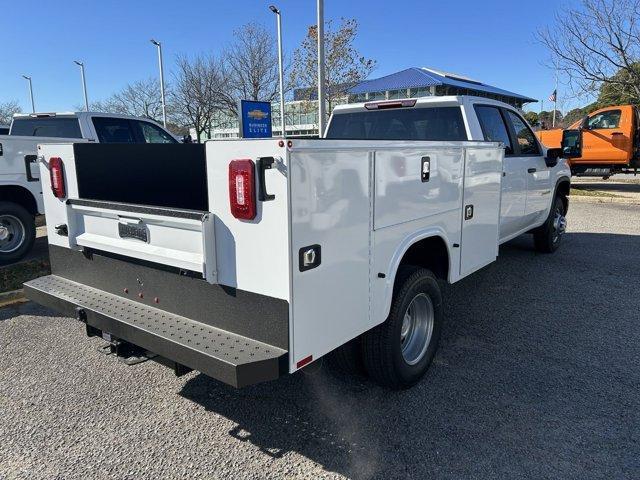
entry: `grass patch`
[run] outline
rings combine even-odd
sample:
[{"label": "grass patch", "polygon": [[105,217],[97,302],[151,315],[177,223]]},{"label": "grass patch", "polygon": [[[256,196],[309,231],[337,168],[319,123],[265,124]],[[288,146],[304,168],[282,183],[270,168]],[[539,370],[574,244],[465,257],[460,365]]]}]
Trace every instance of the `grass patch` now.
[{"label": "grass patch", "polygon": [[622,198],[621,196],[597,190],[593,190],[578,188],[570,188],[570,195],[575,196],[601,197],[612,198]]},{"label": "grass patch", "polygon": [[35,259],[30,261],[20,263],[1,268],[0,271],[0,292],[3,292],[21,289],[24,282],[28,281],[41,276],[50,274],[50,264],[48,259]]}]

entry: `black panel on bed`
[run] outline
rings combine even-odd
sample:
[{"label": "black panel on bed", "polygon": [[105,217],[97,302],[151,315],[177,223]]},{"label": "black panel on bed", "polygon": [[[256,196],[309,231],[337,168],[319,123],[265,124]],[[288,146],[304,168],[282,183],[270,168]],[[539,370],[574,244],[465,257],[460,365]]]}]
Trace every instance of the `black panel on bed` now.
[{"label": "black panel on bed", "polygon": [[208,211],[206,163],[204,145],[198,144],[109,144],[79,143],[74,145],[76,171],[80,198],[193,210]]}]

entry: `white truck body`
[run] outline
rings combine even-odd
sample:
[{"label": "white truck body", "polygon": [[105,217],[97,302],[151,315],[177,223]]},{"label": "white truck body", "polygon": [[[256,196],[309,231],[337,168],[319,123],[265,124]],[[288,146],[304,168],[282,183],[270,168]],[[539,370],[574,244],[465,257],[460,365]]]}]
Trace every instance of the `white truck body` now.
[{"label": "white truck body", "polygon": [[[51,157],[63,159],[66,190],[65,198],[57,198],[51,189],[43,189],[52,259],[52,275],[26,284],[27,295],[77,317],[88,324],[88,334],[110,334],[236,386],[267,380],[298,369],[384,323],[390,314],[398,270],[411,257],[421,256],[441,279],[453,283],[496,260],[500,243],[542,225],[548,217],[559,186],[569,179],[566,161],[547,168],[543,155],[509,162],[502,144],[485,140],[474,113],[474,99],[447,97],[421,101],[412,109],[446,105],[462,110],[468,141],[264,139],[208,142],[201,156],[206,168],[206,206],[194,211],[170,205],[143,206],[120,201],[119,197],[97,198],[95,191],[83,184],[88,165],[96,165],[100,147],[60,144],[40,145],[40,174],[46,178]],[[252,194],[229,169],[235,161],[255,160],[256,217],[242,220],[233,213],[231,197],[242,187],[241,199]],[[202,347],[194,337],[169,338],[168,328],[142,323],[128,313],[139,308],[147,318],[170,317],[171,324],[202,331]],[[261,352],[260,361],[238,355],[210,339],[221,336]],[[188,272],[190,289],[203,291],[176,298],[165,286]],[[249,323],[240,317],[223,318],[252,303]],[[529,181],[518,169],[533,169],[534,163],[541,178]],[[145,162],[143,146],[127,146],[129,154]],[[90,298],[101,298],[112,306],[108,311]],[[346,106],[343,111],[363,111],[364,105]],[[176,273],[160,275],[155,269],[174,268]],[[214,302],[220,302],[202,309],[190,304]],[[105,177],[104,185],[116,185],[120,180]],[[273,168],[260,168],[265,160],[273,161]]]}]

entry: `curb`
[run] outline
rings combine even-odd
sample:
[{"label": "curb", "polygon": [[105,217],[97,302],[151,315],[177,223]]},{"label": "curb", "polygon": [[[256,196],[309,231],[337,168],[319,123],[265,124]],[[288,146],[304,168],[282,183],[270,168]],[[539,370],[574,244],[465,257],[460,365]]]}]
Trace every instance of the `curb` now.
[{"label": "curb", "polygon": [[23,303],[29,300],[24,296],[24,290],[22,289],[12,291],[0,293],[0,308],[10,305],[18,303]]},{"label": "curb", "polygon": [[636,199],[634,198],[612,197],[583,196],[577,195],[569,195],[570,203],[574,202],[583,203],[603,203],[607,204],[612,203],[618,204],[635,205],[640,205],[640,198]]}]

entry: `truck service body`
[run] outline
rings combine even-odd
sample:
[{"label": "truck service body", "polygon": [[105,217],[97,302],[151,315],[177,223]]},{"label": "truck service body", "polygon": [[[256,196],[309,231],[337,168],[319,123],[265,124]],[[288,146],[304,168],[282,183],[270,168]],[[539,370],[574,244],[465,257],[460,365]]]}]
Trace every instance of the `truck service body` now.
[{"label": "truck service body", "polygon": [[[274,379],[300,369],[330,352],[351,362],[362,356],[369,376],[394,389],[412,385],[425,373],[435,353],[442,321],[442,301],[437,279],[454,283],[497,259],[499,244],[525,232],[534,232],[539,250],[555,251],[564,230],[569,184],[569,167],[554,151],[545,152],[517,111],[502,103],[474,97],[440,97],[342,106],[334,111],[324,139],[278,139],[211,141],[202,146],[138,145],[52,144],[39,145],[40,175],[52,184],[43,190],[53,274],[25,283],[26,296],[86,323],[87,333],[108,339],[111,351],[131,362],[151,357],[175,368],[177,374],[194,369],[237,387]],[[137,169],[125,169],[135,157]]]},{"label": "truck service body", "polygon": [[19,114],[14,116],[8,135],[0,135],[0,264],[16,261],[28,253],[35,238],[35,228],[33,216],[44,213],[39,167],[36,162],[38,144],[58,142],[77,142],[86,141],[100,143],[178,143],[177,139],[159,125],[150,120],[124,115],[94,112]]}]

